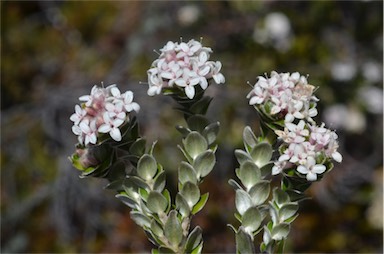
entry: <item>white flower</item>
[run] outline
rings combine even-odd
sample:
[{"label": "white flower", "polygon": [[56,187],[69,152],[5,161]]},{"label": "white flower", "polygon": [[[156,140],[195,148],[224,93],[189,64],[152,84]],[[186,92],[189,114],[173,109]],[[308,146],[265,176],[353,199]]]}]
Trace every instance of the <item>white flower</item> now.
[{"label": "white flower", "polygon": [[86,119],[82,121],[79,126],[81,130],[82,131],[84,144],[87,145],[90,143],[92,144],[96,144],[97,139],[96,134],[96,125],[95,121],[91,121],[91,122],[87,119]]},{"label": "white flower", "polygon": [[75,125],[78,125],[82,119],[83,119],[87,112],[78,105],[75,105],[75,113],[71,115],[70,120],[74,122]]},{"label": "white flower", "polygon": [[149,87],[147,93],[148,95],[153,96],[161,93],[162,88],[169,87],[176,87],[183,90],[188,98],[193,99],[196,93],[194,86],[199,84],[204,91],[208,86],[208,82],[211,78],[218,84],[226,82],[224,76],[220,73],[221,67],[221,63],[218,61],[214,62],[209,60],[211,49],[203,46],[199,41],[191,40],[186,43],[168,42],[160,51],[162,52],[159,57],[152,63],[151,67],[148,71],[148,83]]},{"label": "white flower", "polygon": [[139,104],[135,102],[133,102],[133,92],[129,91],[127,91],[121,96],[125,99],[123,100],[124,104],[124,107],[127,112],[133,112],[131,111],[139,112],[140,108]]},{"label": "white flower", "polygon": [[78,99],[83,102],[81,107],[78,105],[75,106],[75,113],[71,115],[70,120],[74,123],[72,127],[72,132],[79,137],[78,138],[79,143],[86,146],[88,145],[97,144],[97,140],[99,133],[109,133],[112,139],[119,141],[122,139],[119,127],[130,120],[127,114],[133,111],[139,112],[140,106],[135,102],[133,102],[133,94],[130,90],[122,94],[114,83],[106,88],[94,86],[91,91],[91,94],[82,96]]},{"label": "white flower", "polygon": [[325,166],[320,164],[316,164],[316,160],[312,157],[308,157],[305,164],[304,165],[300,165],[297,167],[297,171],[302,174],[306,175],[306,179],[309,181],[316,181],[317,179],[317,174],[321,174],[325,172],[326,168]]},{"label": "white flower", "polygon": [[109,133],[112,138],[116,141],[121,141],[122,137],[121,138],[121,133],[118,127],[122,125],[124,122],[124,120],[117,118],[113,119],[109,116],[108,112],[105,112],[103,116],[103,119],[105,123],[101,125],[98,129],[98,132],[105,133]]}]

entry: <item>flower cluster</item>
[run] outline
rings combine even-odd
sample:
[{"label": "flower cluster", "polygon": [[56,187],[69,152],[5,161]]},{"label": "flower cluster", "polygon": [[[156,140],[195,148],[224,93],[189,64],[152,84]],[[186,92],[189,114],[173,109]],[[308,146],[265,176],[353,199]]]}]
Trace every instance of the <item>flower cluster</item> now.
[{"label": "flower cluster", "polygon": [[130,90],[122,94],[116,85],[111,85],[105,88],[103,87],[98,87],[95,85],[92,89],[90,95],[84,95],[78,99],[84,103],[75,106],[75,113],[71,115],[70,120],[75,123],[72,127],[73,133],[77,135],[79,143],[83,145],[96,144],[99,133],[107,133],[116,141],[121,141],[122,137],[119,127],[129,120],[127,113],[134,111],[139,112],[140,106],[135,102],[133,102],[133,94]]},{"label": "flower cluster", "polygon": [[289,73],[278,73],[272,70],[270,78],[259,76],[257,81],[252,90],[247,96],[250,105],[254,105],[257,107],[262,107],[262,112],[263,112],[277,120],[283,119],[287,122],[292,122],[296,119],[305,119],[312,123],[314,122],[312,118],[317,115],[316,103],[318,100],[313,94],[315,87],[309,84],[308,83],[307,78],[301,75],[297,72],[291,74]]},{"label": "flower cluster", "polygon": [[281,154],[272,169],[272,174],[275,175],[280,173],[285,169],[295,167],[298,172],[306,176],[307,181],[317,181],[317,174],[323,174],[327,169],[325,165],[328,160],[332,159],[338,162],[342,162],[342,155],[336,150],[338,149],[337,134],[329,129],[325,128],[323,124],[319,126],[309,124],[302,120],[300,120],[298,124],[290,123],[286,123],[285,126],[284,131],[278,130],[275,131],[279,138],[284,141],[284,142],[280,149]]},{"label": "flower cluster", "polygon": [[156,94],[160,94],[163,88],[168,88],[175,87],[184,90],[185,94],[189,99],[193,99],[196,93],[194,86],[199,85],[204,91],[208,86],[208,82],[211,78],[218,84],[226,82],[224,76],[220,72],[222,65],[220,61],[209,61],[210,53],[213,51],[208,47],[203,47],[201,43],[191,39],[188,43],[183,42],[179,43],[170,41],[160,50],[161,52],[159,58],[154,61],[151,68],[147,71],[149,88],[148,91],[148,95],[152,96]]}]

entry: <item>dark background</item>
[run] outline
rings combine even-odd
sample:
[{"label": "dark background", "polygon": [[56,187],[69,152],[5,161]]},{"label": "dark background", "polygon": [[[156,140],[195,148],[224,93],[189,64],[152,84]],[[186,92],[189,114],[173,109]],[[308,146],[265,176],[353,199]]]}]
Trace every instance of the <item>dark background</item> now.
[{"label": "dark background", "polygon": [[114,193],[102,189],[106,183],[98,179],[78,179],[79,172],[73,168],[67,158],[74,150],[76,138],[72,133],[69,119],[79,96],[89,93],[92,86],[103,81],[105,85],[117,83],[122,91],[131,90],[135,92],[135,99],[141,106],[139,117],[142,134],[151,141],[159,140],[154,154],[168,172],[168,185],[175,187],[177,166],[182,156],[176,146],[181,140],[173,125],[183,123],[182,116],[172,109],[174,103],[165,96],[148,97],[146,84],[146,71],[157,56],[153,51],[162,48],[168,40],[176,41],[203,38],[203,44],[215,50],[210,59],[222,61],[226,85],[211,85],[206,93],[215,97],[208,115],[213,119],[222,122],[216,168],[202,185],[202,189],[211,193],[206,208],[194,218],[193,223],[201,225],[204,231],[204,252],[234,252],[234,236],[226,224],[234,222],[234,192],[227,183],[237,165],[232,151],[242,146],[241,134],[244,126],[249,125],[256,131],[258,127],[258,116],[245,98],[257,76],[272,71],[309,73],[309,82],[319,88],[316,94],[320,98],[318,122],[325,121],[328,127],[338,131],[343,163],[338,165],[320,182],[314,184],[307,193],[314,198],[301,203],[300,215],[293,225],[286,248],[286,252],[371,253],[383,253],[383,137],[382,133],[383,113],[383,5],[382,1],[286,1],[172,1],[168,2],[102,1],[94,2],[50,1],[1,1],[1,248],[1,252],[61,252],[148,252],[151,248],[142,230],[131,221],[128,208],[114,198]]}]

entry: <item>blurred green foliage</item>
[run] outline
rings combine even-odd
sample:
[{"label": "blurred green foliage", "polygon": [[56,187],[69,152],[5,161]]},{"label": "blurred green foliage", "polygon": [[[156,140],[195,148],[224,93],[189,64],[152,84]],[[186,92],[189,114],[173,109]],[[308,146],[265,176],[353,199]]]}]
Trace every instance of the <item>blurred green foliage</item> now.
[{"label": "blurred green foliage", "polygon": [[[314,185],[307,194],[315,197],[301,204],[300,215],[293,225],[287,248],[287,252],[383,252],[382,185],[382,103],[383,1],[233,1],[79,1],[1,1],[1,115],[1,252],[144,252],[151,248],[143,232],[129,218],[128,208],[119,203],[110,192],[101,190],[105,183],[90,179],[80,179],[66,157],[73,152],[75,141],[69,119],[78,97],[89,92],[93,84],[106,83],[118,83],[122,90],[132,89],[142,108],[139,117],[143,134],[150,140],[160,139],[155,154],[169,173],[167,177],[168,184],[176,184],[174,172],[181,156],[175,145],[180,143],[180,136],[173,126],[182,121],[182,116],[171,109],[174,105],[166,97],[146,97],[146,79],[146,71],[156,56],[153,50],[158,50],[169,40],[186,40],[203,38],[203,44],[212,48],[215,54],[210,58],[222,61],[226,84],[222,86],[212,86],[207,90],[210,95],[215,96],[209,116],[222,123],[219,138],[218,164],[211,175],[203,182],[202,192],[210,191],[210,198],[204,210],[193,221],[204,229],[205,252],[234,252],[234,237],[225,224],[233,222],[234,194],[226,180],[234,177],[235,161],[232,149],[242,147],[241,134],[244,125],[251,125],[256,131],[258,124],[256,112],[248,106],[245,97],[250,89],[246,82],[254,83],[257,76],[270,71],[289,72],[298,71],[303,74],[309,74],[309,81],[318,88],[317,95],[321,99],[319,121],[326,121],[333,128],[338,128],[344,160],[321,182]],[[368,99],[362,95],[369,90],[374,91]],[[337,115],[329,121],[330,112]]]}]

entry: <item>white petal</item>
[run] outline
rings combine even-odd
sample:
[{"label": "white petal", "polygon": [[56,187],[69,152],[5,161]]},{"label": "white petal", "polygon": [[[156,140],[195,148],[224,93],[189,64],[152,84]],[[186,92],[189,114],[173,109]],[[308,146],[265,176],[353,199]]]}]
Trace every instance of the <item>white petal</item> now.
[{"label": "white petal", "polygon": [[124,112],[120,112],[119,115],[118,113],[116,117],[119,119],[123,119],[123,121],[126,117],[126,113]]},{"label": "white petal", "polygon": [[261,104],[263,102],[263,98],[257,97],[258,96],[254,96],[250,99],[249,104],[250,105]]},{"label": "white petal", "polygon": [[106,133],[110,131],[111,130],[111,126],[108,124],[103,124],[98,128],[98,132],[102,133]]},{"label": "white petal", "polygon": [[124,122],[124,120],[118,118],[113,121],[113,125],[114,127],[118,127],[122,125]]},{"label": "white petal", "polygon": [[294,118],[294,116],[292,114],[288,113],[285,117],[285,123],[293,122]]},{"label": "white petal", "polygon": [[187,96],[189,99],[193,99],[193,98],[195,94],[195,90],[193,86],[186,86],[185,88],[185,92]]},{"label": "white petal", "polygon": [[79,118],[77,114],[75,113],[71,115],[70,118],[71,121],[76,123],[77,121],[78,123]]},{"label": "white petal", "polygon": [[301,165],[300,164],[297,168],[297,170],[298,172],[303,174],[307,174],[309,171],[305,166]]},{"label": "white petal", "polygon": [[92,98],[88,95],[84,95],[78,98],[80,99],[78,100],[83,101],[88,101]]},{"label": "white petal", "polygon": [[115,97],[120,97],[121,94],[119,89],[116,87],[112,87],[110,91],[111,91],[111,94]]},{"label": "white petal", "polygon": [[334,152],[333,154],[332,152],[332,157],[335,161],[340,163],[341,161],[342,163],[342,155],[338,152]]},{"label": "white petal", "polygon": [[117,128],[113,128],[110,132],[110,136],[116,141],[121,141],[121,139],[122,139],[120,130]]},{"label": "white petal", "polygon": [[281,172],[281,168],[275,165],[275,166],[272,167],[272,175],[277,175]]},{"label": "white petal", "polygon": [[81,135],[82,133],[82,132],[79,126],[75,125],[73,126],[72,127],[72,132],[76,135]]},{"label": "white petal", "polygon": [[147,93],[149,96],[153,96],[160,93],[159,91],[161,91],[161,87],[156,86],[152,86],[148,89]]},{"label": "white petal", "polygon": [[208,54],[206,52],[202,51],[199,55],[199,62],[204,63],[208,60]]},{"label": "white petal", "polygon": [[325,166],[320,164],[315,164],[317,165],[313,166],[311,171],[317,174],[321,174],[325,172],[326,168]]},{"label": "white petal", "polygon": [[317,174],[310,172],[308,172],[307,176],[306,174],[306,179],[309,181],[316,181],[317,179]]},{"label": "white petal", "polygon": [[110,112],[113,112],[115,110],[115,106],[111,103],[107,103],[105,106],[106,110]]},{"label": "white petal", "polygon": [[200,69],[199,73],[201,76],[205,76],[209,73],[210,69],[211,68],[207,65],[205,65],[205,66],[201,71]]},{"label": "white petal", "polygon": [[290,156],[288,154],[284,154],[280,156],[278,160],[278,161],[282,162],[280,161],[285,161],[289,160]]},{"label": "white petal", "polygon": [[218,84],[225,83],[225,78],[223,74],[221,73],[216,74],[218,75],[213,75],[213,77],[216,83]]},{"label": "white petal", "polygon": [[187,86],[186,81],[182,79],[177,79],[175,82],[175,84],[181,87],[183,87]]},{"label": "white petal", "polygon": [[89,142],[92,144],[96,144],[97,140],[96,134],[94,133],[92,133],[89,138]]},{"label": "white petal", "polygon": [[207,89],[208,85],[207,79],[203,77],[200,79],[200,85],[203,90]]},{"label": "white petal", "polygon": [[173,73],[167,72],[162,72],[160,76],[163,78],[168,79],[173,79],[174,77]]},{"label": "white petal", "polygon": [[87,121],[82,121],[79,126],[84,133],[87,133],[91,130],[88,124],[90,123]]},{"label": "white petal", "polygon": [[133,92],[131,91],[127,91],[124,96],[124,101],[127,105],[127,103],[131,103],[133,100]]}]

